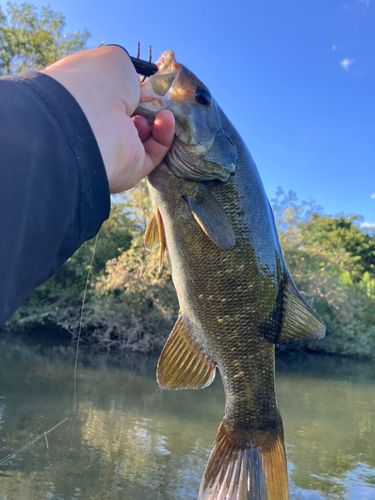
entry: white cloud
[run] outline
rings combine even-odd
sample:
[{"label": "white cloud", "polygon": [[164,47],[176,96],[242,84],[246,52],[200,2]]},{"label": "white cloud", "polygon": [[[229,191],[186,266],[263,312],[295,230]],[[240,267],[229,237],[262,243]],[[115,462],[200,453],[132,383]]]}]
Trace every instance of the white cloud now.
[{"label": "white cloud", "polygon": [[340,63],[344,70],[348,71],[351,64],[352,65],[354,63],[354,59],[352,59],[344,58]]},{"label": "white cloud", "polygon": [[375,221],[374,223],[366,222],[367,221],[360,223],[360,227],[366,229],[375,229]]},{"label": "white cloud", "polygon": [[370,199],[375,199],[375,192],[371,194]]}]

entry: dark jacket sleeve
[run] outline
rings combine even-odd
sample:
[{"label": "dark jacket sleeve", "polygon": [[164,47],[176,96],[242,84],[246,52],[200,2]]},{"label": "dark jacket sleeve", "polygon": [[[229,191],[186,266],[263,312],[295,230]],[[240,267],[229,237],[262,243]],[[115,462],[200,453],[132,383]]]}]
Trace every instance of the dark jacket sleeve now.
[{"label": "dark jacket sleeve", "polygon": [[15,77],[0,78],[0,325],[10,317],[30,291],[53,274],[56,269],[74,253],[83,242],[95,236],[104,220],[108,218],[110,209],[110,198],[107,177],[99,148],[90,126],[82,110],[71,94],[59,83],[46,75],[35,72],[28,72]]}]

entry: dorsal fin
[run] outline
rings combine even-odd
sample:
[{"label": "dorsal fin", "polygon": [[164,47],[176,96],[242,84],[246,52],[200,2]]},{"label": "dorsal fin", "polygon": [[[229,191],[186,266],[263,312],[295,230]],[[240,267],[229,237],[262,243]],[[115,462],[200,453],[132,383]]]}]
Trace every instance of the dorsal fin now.
[{"label": "dorsal fin", "polygon": [[281,332],[277,342],[281,342],[298,339],[319,339],[325,336],[325,324],[321,319],[311,308],[305,301],[298,291],[290,277],[289,276],[284,287],[283,314]]},{"label": "dorsal fin", "polygon": [[161,215],[159,209],[155,208],[148,222],[145,234],[145,243],[144,243],[146,250],[151,251],[155,248],[160,245],[160,252],[159,271],[162,269],[164,256],[166,247],[164,227]]},{"label": "dorsal fin", "polygon": [[158,363],[157,372],[157,380],[160,387],[164,389],[193,389],[204,388],[211,384],[215,377],[216,368],[216,364],[208,358],[193,336],[193,329],[196,328],[183,314],[180,314],[163,350]]}]

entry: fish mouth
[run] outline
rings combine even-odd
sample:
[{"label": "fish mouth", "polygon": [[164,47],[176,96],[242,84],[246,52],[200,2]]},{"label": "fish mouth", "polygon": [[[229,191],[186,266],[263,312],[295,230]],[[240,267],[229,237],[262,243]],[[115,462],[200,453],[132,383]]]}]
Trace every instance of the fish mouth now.
[{"label": "fish mouth", "polygon": [[174,52],[171,50],[167,50],[162,53],[158,59],[155,64],[159,67],[159,72],[163,71],[164,72],[173,72],[175,73],[181,69],[181,64],[177,63]]},{"label": "fish mouth", "polygon": [[144,117],[152,124],[158,112],[166,108],[169,102],[165,96],[181,68],[181,64],[177,63],[173,50],[165,50],[160,56],[155,64],[158,66],[159,71],[154,75],[146,79],[144,83],[141,84],[140,101],[138,106],[133,115],[139,115]]}]

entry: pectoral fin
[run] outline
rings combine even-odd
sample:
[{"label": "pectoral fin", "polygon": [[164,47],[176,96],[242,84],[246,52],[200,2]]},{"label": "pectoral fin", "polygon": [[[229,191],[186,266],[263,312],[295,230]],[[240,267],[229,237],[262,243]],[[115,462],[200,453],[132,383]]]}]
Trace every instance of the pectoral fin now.
[{"label": "pectoral fin", "polygon": [[211,384],[215,377],[216,364],[208,358],[194,338],[193,333],[194,325],[182,314],[180,314],[163,350],[158,363],[157,372],[157,380],[160,387],[164,389],[193,389],[204,388]]},{"label": "pectoral fin", "polygon": [[163,261],[166,247],[164,227],[162,219],[160,212],[158,208],[155,208],[148,222],[145,235],[145,243],[144,243],[146,250],[151,251],[155,248],[160,245],[160,251],[159,272],[163,265]]},{"label": "pectoral fin", "polygon": [[319,339],[325,336],[325,325],[320,318],[305,301],[298,291],[291,279],[286,284],[284,288],[284,297],[283,314],[281,332],[277,342],[281,342],[298,339]]},{"label": "pectoral fin", "polygon": [[235,243],[235,236],[231,222],[215,198],[203,184],[199,184],[196,188],[191,196],[187,196],[188,205],[198,223],[207,236],[220,248],[225,250],[231,248]]}]

